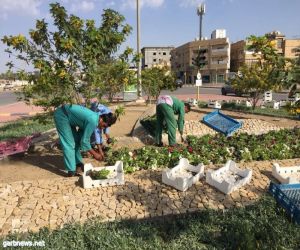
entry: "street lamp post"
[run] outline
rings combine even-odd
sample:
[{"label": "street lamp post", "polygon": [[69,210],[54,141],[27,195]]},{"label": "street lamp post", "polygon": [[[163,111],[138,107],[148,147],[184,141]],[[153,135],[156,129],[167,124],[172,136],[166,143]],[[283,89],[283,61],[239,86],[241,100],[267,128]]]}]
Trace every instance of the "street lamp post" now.
[{"label": "street lamp post", "polygon": [[140,9],[139,0],[136,0],[137,14],[137,51],[138,55],[137,70],[137,74],[138,92],[138,99],[141,99],[142,97],[142,93],[141,76],[141,66],[140,49]]}]

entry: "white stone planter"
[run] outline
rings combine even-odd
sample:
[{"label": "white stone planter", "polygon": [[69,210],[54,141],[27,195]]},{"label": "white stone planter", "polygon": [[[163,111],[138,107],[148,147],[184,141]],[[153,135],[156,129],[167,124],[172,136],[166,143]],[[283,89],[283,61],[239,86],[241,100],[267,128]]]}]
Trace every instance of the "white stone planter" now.
[{"label": "white stone planter", "polygon": [[208,106],[209,108],[220,109],[221,109],[221,106],[220,102],[215,100],[216,101],[213,100],[211,101],[209,101]]},{"label": "white stone planter", "polygon": [[277,111],[280,107],[280,102],[278,102],[274,101],[273,105],[273,109],[277,109]]},{"label": "white stone planter", "polygon": [[178,165],[171,169],[166,169],[162,171],[162,182],[175,188],[181,191],[185,191],[195,183],[202,177],[204,176],[204,165],[201,163],[196,166],[190,165],[188,159],[184,158],[180,159],[180,160]]},{"label": "white stone planter", "polygon": [[193,106],[197,106],[198,104],[198,100],[196,99],[190,98],[187,100],[189,104]]},{"label": "white stone planter", "polygon": [[229,160],[224,166],[219,169],[215,171],[211,170],[207,171],[206,176],[206,182],[211,185],[215,187],[222,192],[226,194],[228,194],[236,190],[250,182],[252,175],[252,170],[248,169],[243,170],[238,168],[236,163],[233,161]]},{"label": "white stone planter", "polygon": [[295,184],[300,183],[300,165],[298,166],[284,167],[280,167],[278,163],[274,163],[273,166],[272,171],[272,175],[279,181],[283,184]]},{"label": "white stone planter", "polygon": [[[90,188],[102,186],[107,186],[122,185],[125,183],[124,179],[123,162],[118,160],[114,166],[98,167],[94,167],[89,163],[84,165],[83,186],[85,188]],[[106,169],[110,171],[110,174],[109,174],[107,179],[99,180],[93,180],[89,175],[91,171],[99,171],[103,169]]]}]

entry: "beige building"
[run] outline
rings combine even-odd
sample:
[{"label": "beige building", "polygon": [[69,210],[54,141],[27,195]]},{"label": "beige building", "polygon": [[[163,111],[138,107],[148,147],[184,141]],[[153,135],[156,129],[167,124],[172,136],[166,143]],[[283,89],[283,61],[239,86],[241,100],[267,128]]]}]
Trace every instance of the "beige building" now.
[{"label": "beige building", "polygon": [[200,71],[202,78],[202,83],[223,83],[227,77],[229,72],[230,64],[230,46],[229,39],[225,37],[226,38],[221,38],[205,40],[197,40],[190,42],[178,47],[171,51],[171,67],[172,71],[176,73],[177,77],[181,79],[185,83],[195,83],[197,78],[198,68],[193,65],[193,61],[197,56],[200,50],[203,61],[205,65]]},{"label": "beige building", "polygon": [[169,46],[167,47],[144,47],[141,49],[142,57],[142,67],[143,69],[147,68],[151,68],[155,66],[170,66],[170,60],[171,56],[170,52],[175,48],[173,46]]},{"label": "beige building", "polygon": [[300,39],[286,39],[284,43],[284,56],[288,58],[295,58],[299,56],[300,54]]},{"label": "beige building", "polygon": [[[258,54],[255,58],[252,51],[246,50],[247,41],[242,40],[231,44],[231,63],[230,68],[232,72],[237,72],[240,67],[245,64],[251,65],[253,63],[257,62]],[[277,52],[287,58],[291,58],[292,59],[297,57],[300,53],[300,39],[286,39],[284,35],[278,31],[274,31],[265,35],[276,42],[275,47],[276,45]]]},{"label": "beige building", "polygon": [[252,51],[250,51],[246,50],[246,41],[244,40],[242,40],[231,44],[230,67],[231,72],[237,72],[239,68],[240,67],[245,64],[250,65],[257,62],[259,56],[254,56]]}]

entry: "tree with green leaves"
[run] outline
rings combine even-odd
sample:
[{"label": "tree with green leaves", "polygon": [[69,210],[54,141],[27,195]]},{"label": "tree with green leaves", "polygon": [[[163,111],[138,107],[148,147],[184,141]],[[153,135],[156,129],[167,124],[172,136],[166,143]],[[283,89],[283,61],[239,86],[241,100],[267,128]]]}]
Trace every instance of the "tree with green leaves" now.
[{"label": "tree with green leaves", "polygon": [[[24,71],[18,71],[19,75],[32,83],[23,89],[24,100],[28,102],[33,100],[33,104],[41,106],[46,110],[50,110],[64,103],[80,103],[83,96],[87,101],[97,95],[96,89],[105,90],[105,86],[108,84],[103,74],[103,69],[108,63],[117,70],[120,64],[119,59],[125,64],[132,49],[126,49],[123,54],[116,59],[115,55],[119,48],[131,31],[131,27],[124,23],[125,19],[122,15],[111,9],[106,9],[103,11],[101,23],[99,27],[97,27],[94,20],[83,20],[76,16],[66,12],[65,8],[58,3],[52,3],[50,6],[50,12],[53,18],[56,31],[50,31],[44,19],[36,21],[36,27],[29,32],[30,39],[23,35],[11,36],[5,36],[1,39],[8,47],[7,52],[15,56],[20,60],[33,65],[38,74],[31,74]],[[7,65],[13,68],[12,62],[8,62]],[[117,65],[112,66],[115,61]],[[121,66],[122,70],[126,66]],[[118,83],[123,86],[122,82]]]},{"label": "tree with green leaves", "polygon": [[145,93],[148,97],[148,100],[152,100],[150,99],[153,98],[157,99],[160,94],[161,90],[165,89],[174,90],[176,89],[175,84],[176,79],[175,75],[171,73],[169,68],[165,66],[166,67],[153,67],[148,69],[144,69],[142,72],[142,86]]},{"label": "tree with green leaves", "polygon": [[[300,48],[297,48],[298,53],[299,53],[297,58],[292,60],[291,59],[292,67],[291,65],[291,70],[288,76],[288,87],[290,88],[289,97],[289,98],[293,98],[297,99],[295,97],[300,94]],[[296,100],[298,101],[292,101],[288,103],[287,102],[286,109],[292,114],[299,115],[300,117],[300,100]]]},{"label": "tree with green leaves", "polygon": [[251,36],[247,39],[249,44],[246,48],[248,50],[253,51],[253,55],[257,57],[257,63],[249,65],[246,64],[239,68],[239,72],[236,76],[232,81],[233,86],[239,91],[246,93],[251,93],[251,96],[253,108],[254,110],[260,97],[264,92],[272,90],[277,91],[281,89],[284,85],[287,79],[287,76],[289,71],[287,61],[284,57],[278,54],[275,47],[275,41],[269,39],[265,36],[258,37],[254,36]]},{"label": "tree with green leaves", "polygon": [[101,77],[102,84],[100,84],[99,93],[98,98],[101,99],[103,93],[107,94],[108,98],[109,101],[113,101],[113,97],[118,93],[119,93],[123,91],[125,86],[129,83],[129,79],[134,79],[134,76],[135,72],[129,70],[129,64],[122,60],[118,60],[114,59],[114,60],[109,61],[104,65],[99,68],[99,73]]}]

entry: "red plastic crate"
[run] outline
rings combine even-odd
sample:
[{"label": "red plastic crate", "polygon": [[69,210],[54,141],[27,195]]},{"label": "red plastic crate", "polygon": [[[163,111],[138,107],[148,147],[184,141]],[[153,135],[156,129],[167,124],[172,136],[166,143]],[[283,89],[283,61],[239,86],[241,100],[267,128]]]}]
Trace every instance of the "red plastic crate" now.
[{"label": "red plastic crate", "polygon": [[32,139],[37,137],[41,135],[39,133],[33,135],[15,139],[11,140],[5,141],[0,142],[0,160],[1,160],[6,157],[12,155],[19,153],[22,153],[27,151],[31,143]]}]

